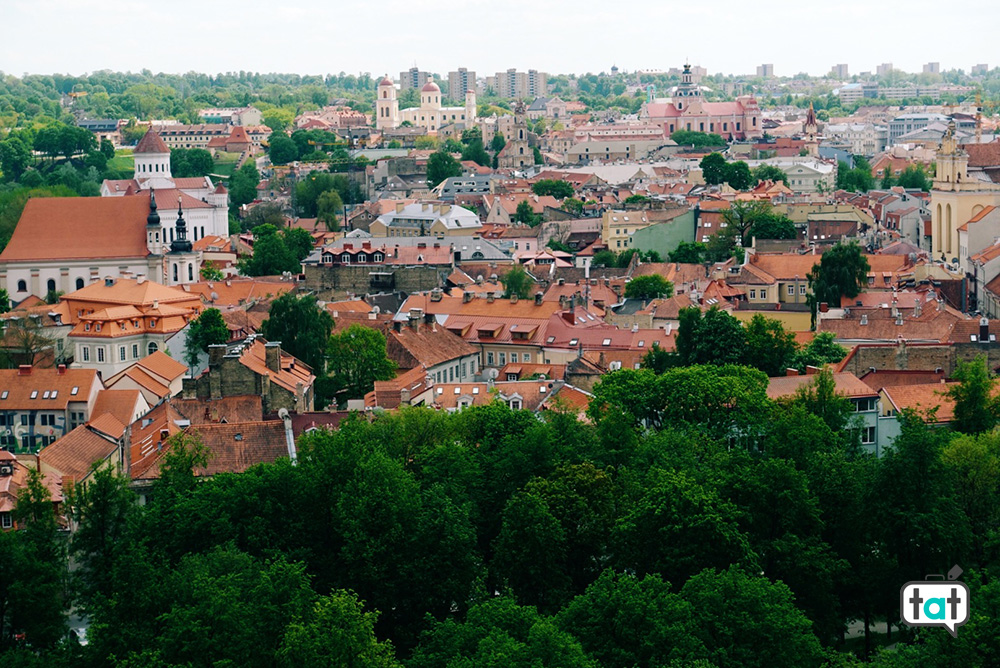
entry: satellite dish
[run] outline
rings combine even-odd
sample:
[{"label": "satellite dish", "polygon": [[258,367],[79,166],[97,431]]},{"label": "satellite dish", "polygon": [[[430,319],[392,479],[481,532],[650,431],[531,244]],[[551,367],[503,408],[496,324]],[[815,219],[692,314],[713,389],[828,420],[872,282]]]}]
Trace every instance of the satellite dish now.
[{"label": "satellite dish", "polygon": [[372,307],[372,312],[375,314],[379,314],[381,311],[380,307],[376,305],[377,306]]},{"label": "satellite dish", "polygon": [[490,368],[486,370],[485,376],[490,380],[495,380],[499,374],[499,370],[494,368]]},{"label": "satellite dish", "polygon": [[210,293],[210,298],[213,303],[219,299],[219,295],[215,292],[214,291]]}]

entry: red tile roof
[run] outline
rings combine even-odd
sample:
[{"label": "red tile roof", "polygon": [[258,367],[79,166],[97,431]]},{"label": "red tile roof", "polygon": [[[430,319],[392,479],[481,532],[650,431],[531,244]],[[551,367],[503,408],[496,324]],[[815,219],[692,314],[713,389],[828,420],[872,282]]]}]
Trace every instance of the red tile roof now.
[{"label": "red tile roof", "polygon": [[45,410],[65,411],[70,402],[87,402],[94,386],[103,387],[95,369],[47,369],[29,368],[27,369],[0,369],[0,411]]},{"label": "red tile roof", "polygon": [[116,443],[99,434],[101,430],[81,425],[39,452],[39,460],[43,471],[53,469],[61,476],[67,476],[78,482],[87,476],[95,463],[107,459],[118,447]]},{"label": "red tile roof", "polygon": [[[807,386],[815,381],[817,375],[799,375],[793,376],[770,377],[767,392],[768,397],[772,399],[792,396],[801,388]],[[836,392],[846,397],[871,397],[876,396],[877,392],[863,382],[851,372],[833,373]]]},{"label": "red tile roof", "polygon": [[133,151],[134,154],[152,153],[169,154],[170,150],[160,136],[150,128],[146,133],[139,141]]},{"label": "red tile roof", "polygon": [[0,255],[0,262],[13,262],[43,260],[66,260],[116,258],[145,258],[148,254],[145,225],[149,209],[148,197],[61,197],[57,198],[33,198],[28,201],[8,245]]}]

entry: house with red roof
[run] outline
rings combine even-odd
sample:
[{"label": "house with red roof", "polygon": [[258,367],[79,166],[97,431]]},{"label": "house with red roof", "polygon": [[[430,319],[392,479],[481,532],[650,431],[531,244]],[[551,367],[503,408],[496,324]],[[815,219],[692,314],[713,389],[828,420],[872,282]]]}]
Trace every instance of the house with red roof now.
[{"label": "house with red roof", "polygon": [[663,134],[668,137],[680,130],[694,131],[718,134],[726,140],[752,138],[763,136],[760,110],[756,100],[751,96],[742,96],[731,102],[707,102],[703,99],[701,86],[694,82],[690,65],[684,64],[681,84],[677,86],[670,99],[657,99],[643,104],[639,113],[640,120],[655,124],[663,128]]}]

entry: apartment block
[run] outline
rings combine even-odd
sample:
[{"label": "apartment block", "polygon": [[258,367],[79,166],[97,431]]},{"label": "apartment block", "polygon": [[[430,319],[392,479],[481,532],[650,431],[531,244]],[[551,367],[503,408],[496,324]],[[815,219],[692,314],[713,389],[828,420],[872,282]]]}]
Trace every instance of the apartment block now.
[{"label": "apartment block", "polygon": [[451,99],[458,100],[464,99],[465,93],[470,92],[477,93],[476,73],[465,68],[458,68],[458,71],[449,72],[448,77],[449,86],[448,95]]}]

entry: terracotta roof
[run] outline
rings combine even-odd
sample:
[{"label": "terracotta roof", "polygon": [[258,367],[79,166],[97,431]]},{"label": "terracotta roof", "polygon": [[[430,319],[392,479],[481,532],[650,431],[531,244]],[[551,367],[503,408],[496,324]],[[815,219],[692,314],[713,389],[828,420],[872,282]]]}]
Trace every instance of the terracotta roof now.
[{"label": "terracotta roof", "polygon": [[112,415],[122,426],[130,424],[133,420],[137,406],[141,407],[145,406],[139,390],[114,390],[106,389],[98,392],[91,414],[91,422],[104,415]]},{"label": "terracotta roof", "polygon": [[[768,397],[772,399],[793,396],[799,389],[808,385],[815,381],[817,375],[795,375],[795,376],[770,377],[767,392]],[[852,373],[845,372],[833,374],[836,392],[846,397],[863,397],[876,396],[877,392],[859,379]]]},{"label": "terracotta roof", "polygon": [[401,374],[391,380],[374,382],[374,389],[365,396],[365,405],[369,408],[378,407],[388,409],[398,408],[403,403],[402,394],[404,390],[409,393],[411,398],[415,398],[427,389],[430,385],[426,368],[420,365]]},{"label": "terracotta roof", "polygon": [[955,404],[945,393],[957,383],[938,383],[915,385],[906,385],[891,387],[884,387],[881,393],[889,402],[893,410],[899,412],[905,409],[912,409],[922,414],[936,407],[935,423],[948,423],[953,419]]},{"label": "terracotta roof", "polygon": [[[13,462],[14,470],[12,475],[0,476],[0,512],[6,513],[11,512],[15,509],[17,500],[21,490],[26,488],[29,471],[28,467],[18,461],[14,455],[6,451],[0,450],[0,461],[6,460]],[[58,477],[48,473],[43,473],[43,483],[49,491],[53,502],[58,503],[63,500],[61,481]]]},{"label": "terracotta roof", "polygon": [[654,300],[650,305],[652,312],[654,318],[674,320],[679,318],[679,310],[690,307],[694,305],[690,298],[686,295],[676,295],[670,298]]},{"label": "terracotta roof", "polygon": [[962,147],[969,155],[968,167],[993,167],[1000,166],[1000,143],[996,142],[988,142],[990,143],[968,144],[962,145]]},{"label": "terracotta roof", "polygon": [[101,435],[86,425],[81,425],[40,451],[38,457],[43,469],[50,468],[58,472],[60,476],[67,476],[78,482],[88,475],[93,464],[109,457],[118,447],[116,443]]},{"label": "terracotta roof", "polygon": [[[435,323],[428,325],[421,323],[418,332],[405,325],[398,332],[391,328],[387,334],[387,348],[390,356],[403,368],[421,365],[428,368],[466,356],[478,354],[478,350],[445,327]],[[414,361],[410,365],[404,365],[405,357]],[[406,355],[401,354],[404,350]]]},{"label": "terracotta roof", "polygon": [[372,306],[362,299],[354,299],[335,302],[330,302],[326,303],[325,308],[333,314],[338,314],[342,312],[368,313],[372,311]]},{"label": "terracotta roof", "polygon": [[527,379],[535,375],[544,375],[547,379],[560,380],[564,379],[566,368],[566,364],[544,364],[522,363],[509,363],[499,370],[498,378],[506,381],[509,374],[515,374],[518,380]]},{"label": "terracotta roof", "polygon": [[868,371],[859,378],[873,389],[878,391],[886,387],[895,387],[907,385],[921,385],[944,382],[945,376],[944,371],[922,370],[879,370],[875,371]]},{"label": "terracotta roof", "polygon": [[49,369],[27,368],[29,369],[0,369],[0,411],[39,410],[66,410],[69,402],[88,402],[94,384],[102,386],[96,370],[92,369]]},{"label": "terracotta roof", "polygon": [[161,351],[157,351],[138,361],[136,365],[149,372],[167,381],[172,381],[184,375],[188,370],[187,366]]},{"label": "terracotta roof", "polygon": [[203,302],[219,308],[239,306],[255,300],[266,300],[280,296],[294,289],[295,285],[287,281],[267,280],[260,278],[234,278],[221,281],[190,283],[182,287],[184,291],[200,295]]},{"label": "terracotta roof", "polygon": [[0,255],[0,262],[12,262],[55,259],[62,260],[112,258],[145,258],[148,254],[145,227],[145,219],[149,212],[148,198],[142,197],[54,197],[50,198],[32,198],[27,202],[9,243]]},{"label": "terracotta roof", "polygon": [[218,423],[238,423],[258,421],[263,419],[262,399],[260,395],[238,395],[215,399],[186,399],[174,398],[170,400],[170,404],[181,414],[188,419],[195,425]]},{"label": "terracotta roof", "polygon": [[148,280],[140,282],[134,279],[118,278],[111,285],[107,285],[105,281],[96,281],[76,291],[62,296],[63,301],[88,301],[106,304],[116,304],[142,306],[152,306],[154,301],[162,304],[189,301],[193,298],[183,290],[178,288],[170,287]]},{"label": "terracotta roof", "polygon": [[[199,438],[207,449],[208,461],[207,466],[195,468],[195,476],[210,476],[222,473],[240,473],[257,464],[274,462],[280,458],[288,456],[283,420],[224,424],[204,424],[190,427],[185,432]],[[167,447],[142,471],[140,479],[159,479],[161,461]]]},{"label": "terracotta roof", "polygon": [[144,389],[161,399],[167,397],[170,393],[169,387],[158,380],[143,369],[134,365],[123,373],[121,377],[115,380],[115,386],[123,378],[128,378]]},{"label": "terracotta roof", "polygon": [[90,420],[87,424],[94,431],[116,440],[122,438],[126,429],[126,425],[109,413],[105,413],[94,419]]},{"label": "terracotta roof", "polygon": [[[904,315],[902,324],[896,324],[896,319],[891,314],[891,309],[873,309],[867,312],[867,324],[862,324],[860,317],[852,317],[841,319],[822,319],[818,321],[816,332],[832,332],[838,340],[896,341],[900,339],[911,341],[941,341],[950,335],[956,323],[965,320],[965,316],[947,307],[940,310],[933,306],[923,308],[921,316]],[[978,332],[978,321],[969,320],[976,326]]]},{"label": "terracotta roof", "polygon": [[253,343],[240,357],[240,362],[245,366],[260,375],[268,375],[272,382],[291,392],[295,392],[298,383],[302,383],[305,388],[311,386],[315,380],[312,370],[307,365],[288,354],[282,351],[280,363],[280,371],[275,372],[267,368],[265,357],[265,344],[263,340],[258,338]]},{"label": "terracotta roof", "polygon": [[522,410],[536,411],[544,400],[550,396],[557,383],[551,380],[527,381],[496,382],[491,385],[487,383],[448,383],[436,384],[432,389],[432,397],[428,403],[436,408],[453,410],[458,408],[460,402],[466,402],[472,405],[482,405],[491,403],[495,398],[508,401],[519,397]]},{"label": "terracotta roof", "polygon": [[170,150],[160,136],[150,128],[146,133],[139,141],[133,151],[133,154],[153,153],[154,154],[169,154]]}]

